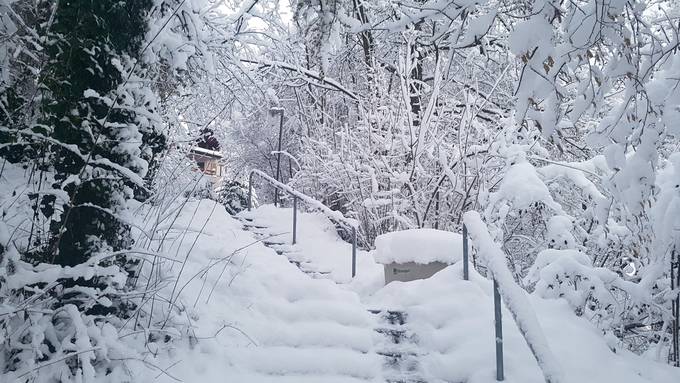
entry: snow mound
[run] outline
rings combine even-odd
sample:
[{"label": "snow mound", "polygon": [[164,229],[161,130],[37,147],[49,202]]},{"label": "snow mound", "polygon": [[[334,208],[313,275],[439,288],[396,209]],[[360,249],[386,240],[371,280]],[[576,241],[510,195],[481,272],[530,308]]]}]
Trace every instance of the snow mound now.
[{"label": "snow mound", "polygon": [[425,264],[435,262],[440,262],[452,264],[462,259],[462,247],[463,240],[461,234],[433,229],[412,229],[388,233],[378,236],[375,242],[376,250],[374,254],[375,261],[382,264],[414,262],[420,264]]},{"label": "snow mound", "polygon": [[[493,293],[492,282],[479,274],[474,268],[470,268],[470,281],[462,279],[462,261],[427,279],[405,282],[392,282],[365,300],[365,305],[373,307],[384,307],[405,312],[409,328],[419,341],[420,355],[419,359],[427,382],[453,382],[484,383],[495,382],[495,351]],[[585,317],[577,317],[564,299],[544,299],[533,293],[528,298],[551,349],[563,368],[561,383],[669,383],[679,381],[680,369],[650,360],[617,347],[613,353],[609,343]],[[544,377],[510,312],[503,306],[502,311],[505,383],[545,383]]]}]

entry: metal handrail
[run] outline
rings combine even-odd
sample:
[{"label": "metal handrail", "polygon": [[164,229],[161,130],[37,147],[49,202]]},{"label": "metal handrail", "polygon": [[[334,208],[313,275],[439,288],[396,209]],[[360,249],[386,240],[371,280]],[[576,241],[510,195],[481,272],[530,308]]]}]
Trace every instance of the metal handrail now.
[{"label": "metal handrail", "polygon": [[[496,375],[496,381],[504,381],[504,368],[503,345],[502,323],[501,298],[499,288],[496,279],[493,279],[493,291],[494,311],[495,339]],[[463,276],[464,280],[469,280],[469,257],[468,230],[467,225],[463,223]]]},{"label": "metal handrail", "polygon": [[[477,212],[469,212],[464,215],[463,232],[463,243],[464,279],[469,280],[468,269],[468,243],[469,229],[467,223],[471,225],[473,230],[472,239],[481,242],[477,245],[482,247],[481,243],[489,243],[490,247],[483,248],[482,255],[486,253],[494,253],[495,257],[488,254],[485,256],[488,269],[493,279],[495,327],[496,351],[496,381],[504,381],[503,348],[502,321],[501,312],[501,293],[510,294],[515,286],[505,263],[505,255],[499,246],[493,242],[486,226]],[[534,331],[526,322],[531,322],[531,315],[527,316],[518,309],[517,302],[511,302],[515,299],[506,301],[506,305],[533,355],[542,371],[547,383],[558,383],[560,379],[560,366],[545,342],[545,348],[541,346],[542,342],[533,343],[538,339],[545,338],[541,331]]]},{"label": "metal handrail", "polygon": [[251,211],[252,207],[253,177],[257,175],[279,190],[286,192],[293,197],[293,218],[292,245],[296,244],[297,240],[297,211],[298,199],[303,201],[313,206],[321,211],[326,216],[331,219],[345,224],[351,228],[352,236],[352,247],[351,270],[352,279],[356,276],[357,231],[358,221],[345,217],[339,212],[331,209],[319,201],[296,190],[285,184],[278,181],[262,171],[256,169],[252,169],[249,175],[248,200],[248,211]]}]

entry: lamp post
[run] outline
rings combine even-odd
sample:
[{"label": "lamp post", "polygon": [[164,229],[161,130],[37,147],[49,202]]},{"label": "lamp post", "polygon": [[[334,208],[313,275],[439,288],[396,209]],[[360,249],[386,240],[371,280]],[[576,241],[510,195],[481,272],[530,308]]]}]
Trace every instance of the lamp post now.
[{"label": "lamp post", "polygon": [[[281,153],[283,126],[284,113],[284,109],[279,107],[269,109],[272,114],[280,113],[279,129],[278,141],[277,152],[277,159],[276,174],[275,179],[280,182],[280,167]],[[279,192],[278,188],[275,188],[274,203],[275,206],[278,206],[279,198]]]}]

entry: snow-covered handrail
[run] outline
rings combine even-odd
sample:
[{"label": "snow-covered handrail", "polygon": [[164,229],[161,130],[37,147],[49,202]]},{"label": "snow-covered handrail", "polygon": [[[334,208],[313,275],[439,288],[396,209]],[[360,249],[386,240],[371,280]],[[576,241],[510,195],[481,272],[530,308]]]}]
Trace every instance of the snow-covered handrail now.
[{"label": "snow-covered handrail", "polygon": [[249,178],[248,211],[252,210],[252,199],[253,177],[257,175],[275,187],[293,196],[293,245],[296,241],[297,211],[297,201],[298,199],[319,210],[325,215],[332,220],[346,224],[350,227],[352,234],[352,252],[351,275],[355,278],[356,271],[357,230],[359,225],[357,220],[345,217],[341,212],[331,209],[319,201],[298,191],[283,183],[273,178],[264,172],[254,168],[250,173]]},{"label": "snow-covered handrail", "polygon": [[342,222],[353,228],[358,228],[359,224],[357,220],[345,217],[341,212],[331,209],[319,201],[296,190],[287,185],[276,180],[264,172],[254,168],[250,173],[250,182],[254,174],[258,175],[269,183],[293,196],[295,196],[309,205],[321,211],[325,215],[333,220]]},{"label": "snow-covered handrail", "polygon": [[505,254],[497,243],[491,238],[486,225],[477,212],[472,211],[464,214],[463,221],[472,240],[476,246],[477,252],[491,274],[506,305],[543,373],[546,383],[557,383],[561,381],[562,371],[561,367],[551,350],[544,335],[540,325],[524,290],[516,284],[512,275],[506,264]]}]

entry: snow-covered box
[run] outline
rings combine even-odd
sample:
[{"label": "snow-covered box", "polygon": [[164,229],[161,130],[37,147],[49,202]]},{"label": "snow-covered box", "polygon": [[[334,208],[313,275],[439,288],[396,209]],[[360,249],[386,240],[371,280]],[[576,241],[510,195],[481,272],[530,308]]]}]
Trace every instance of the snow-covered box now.
[{"label": "snow-covered box", "polygon": [[449,265],[462,259],[462,236],[456,233],[432,229],[412,229],[388,233],[378,236],[375,241],[376,249],[374,257],[377,262],[384,265],[385,277],[385,284],[394,281],[408,281],[428,278]]}]

